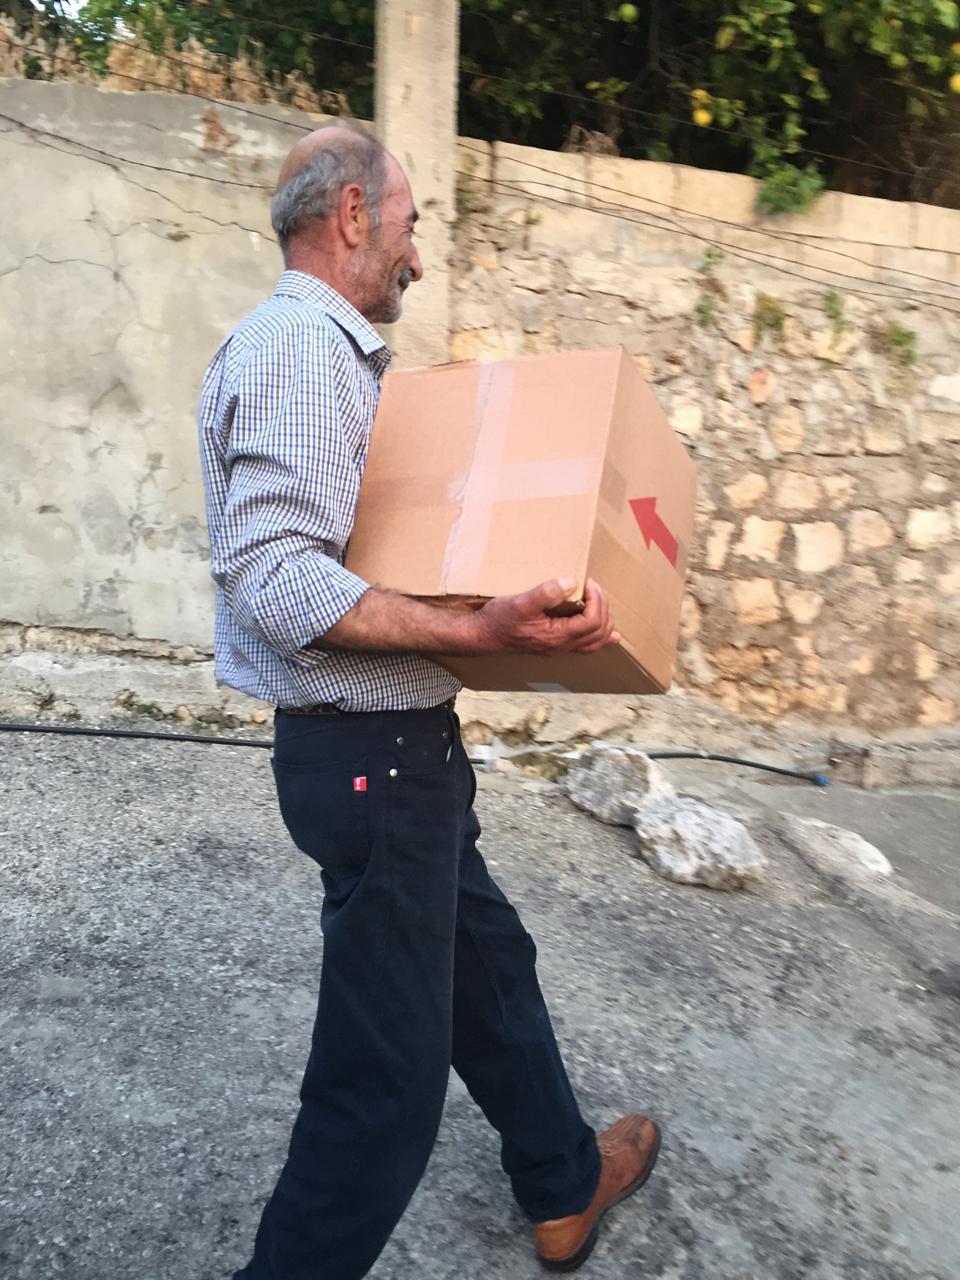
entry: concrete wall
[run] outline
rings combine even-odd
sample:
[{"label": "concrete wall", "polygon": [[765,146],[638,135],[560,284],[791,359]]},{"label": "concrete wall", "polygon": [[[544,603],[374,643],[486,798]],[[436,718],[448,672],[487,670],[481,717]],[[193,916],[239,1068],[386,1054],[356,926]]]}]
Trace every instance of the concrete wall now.
[{"label": "concrete wall", "polygon": [[[703,468],[701,521],[685,624],[680,682],[733,709],[763,720],[791,714],[875,730],[957,723],[960,700],[960,356],[960,213],[828,194],[809,216],[780,220],[772,240],[754,220],[750,179],[604,157],[561,155],[464,141],[460,159],[450,346],[457,359],[622,343],[634,354]],[[254,115],[162,93],[107,93],[77,84],[0,81],[0,114],[86,144],[87,151],[0,120],[0,160],[6,180],[0,259],[4,463],[0,483],[5,549],[0,576],[7,649],[28,648],[39,627],[83,629],[92,648],[116,653],[117,637],[163,642],[150,653],[209,649],[211,603],[194,421],[197,386],[209,356],[230,325],[271,289],[281,264],[266,221],[267,192],[284,151],[311,119],[275,106],[256,106]],[[89,147],[138,160],[142,166],[117,166]],[[723,260],[704,260],[708,241],[726,241]],[[786,275],[760,253],[785,258]]]}]

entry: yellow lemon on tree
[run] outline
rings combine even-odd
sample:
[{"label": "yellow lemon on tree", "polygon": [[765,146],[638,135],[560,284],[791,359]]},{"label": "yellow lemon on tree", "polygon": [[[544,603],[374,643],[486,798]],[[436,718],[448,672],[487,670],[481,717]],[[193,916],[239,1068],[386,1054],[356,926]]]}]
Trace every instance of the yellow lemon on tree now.
[{"label": "yellow lemon on tree", "polygon": [[696,103],[702,103],[709,99],[709,92],[701,88],[692,89],[690,96],[692,101]]},{"label": "yellow lemon on tree", "polygon": [[692,118],[695,124],[701,127],[709,126],[713,120],[713,116],[711,112],[702,106],[693,111]]},{"label": "yellow lemon on tree", "polygon": [[956,94],[960,94],[960,73],[954,73],[949,80],[949,87],[952,92]]},{"label": "yellow lemon on tree", "polygon": [[951,46],[951,51],[956,55],[960,56],[960,42],[954,42]]}]

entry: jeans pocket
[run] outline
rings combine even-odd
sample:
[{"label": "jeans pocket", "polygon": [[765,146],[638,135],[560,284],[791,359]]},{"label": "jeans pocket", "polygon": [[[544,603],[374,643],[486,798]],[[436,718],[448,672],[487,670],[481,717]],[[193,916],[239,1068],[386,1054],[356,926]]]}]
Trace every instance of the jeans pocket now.
[{"label": "jeans pocket", "polygon": [[400,776],[418,776],[440,772],[447,769],[453,756],[454,745],[450,729],[439,726],[428,730],[408,731],[396,739],[396,755]]},{"label": "jeans pocket", "polygon": [[369,814],[370,799],[365,763],[361,761],[320,765],[286,764],[273,759],[272,764],[282,819],[295,845],[334,878],[357,877],[363,873],[369,858],[371,824]]}]

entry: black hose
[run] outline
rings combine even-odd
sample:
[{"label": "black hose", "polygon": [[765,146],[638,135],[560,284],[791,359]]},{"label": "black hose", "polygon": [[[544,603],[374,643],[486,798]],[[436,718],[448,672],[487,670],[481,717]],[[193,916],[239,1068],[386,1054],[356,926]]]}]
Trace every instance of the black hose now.
[{"label": "black hose", "polygon": [[775,774],[809,781],[820,787],[828,787],[830,780],[827,775],[814,771],[805,771],[775,766],[734,756],[680,750],[676,751],[655,751],[643,752],[652,760],[693,759],[726,763],[765,771]]},{"label": "black hose", "polygon": [[[264,740],[141,730],[92,728],[85,726],[32,724],[25,722],[0,722],[0,732],[43,733],[76,736],[154,740],[273,749],[274,739]],[[649,758],[655,760],[690,759],[719,762],[766,771],[774,774],[809,781],[820,787],[828,787],[830,779],[825,775],[815,771],[803,771],[775,766],[734,756],[682,750],[644,752]]]},{"label": "black hose", "polygon": [[32,733],[46,733],[77,736],[156,740],[262,748],[269,749],[273,747],[273,740],[262,740],[154,731],[119,729],[103,729],[83,726],[31,724],[24,722],[0,722],[0,731]]}]

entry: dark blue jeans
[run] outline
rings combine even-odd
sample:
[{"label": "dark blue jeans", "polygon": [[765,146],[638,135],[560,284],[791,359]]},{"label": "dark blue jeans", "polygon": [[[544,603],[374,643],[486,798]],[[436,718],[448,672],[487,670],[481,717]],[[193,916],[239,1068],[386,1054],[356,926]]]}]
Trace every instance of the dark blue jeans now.
[{"label": "dark blue jeans", "polygon": [[360,1280],[375,1262],[424,1172],[438,1129],[451,1063],[502,1140],[502,1160],[518,1203],[533,1222],[581,1212],[591,1200],[600,1173],[596,1138],[580,1114],[564,1069],[537,979],[535,944],[489,873],[475,845],[481,832],[473,810],[476,785],[453,712],[446,706],[428,711],[338,716],[277,715],[274,769],[281,813],[295,843],[321,866],[325,895],[321,918],[324,946],[317,1017],[286,1164],[261,1219],[252,1261],[233,1280]]}]

